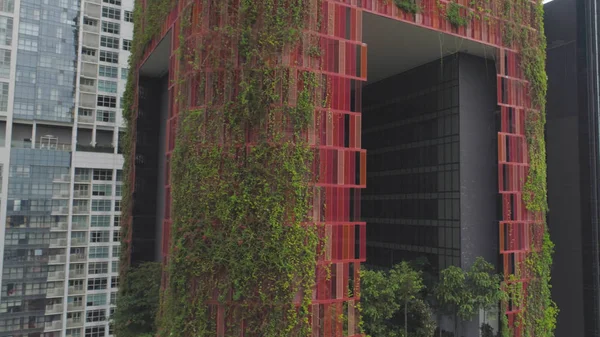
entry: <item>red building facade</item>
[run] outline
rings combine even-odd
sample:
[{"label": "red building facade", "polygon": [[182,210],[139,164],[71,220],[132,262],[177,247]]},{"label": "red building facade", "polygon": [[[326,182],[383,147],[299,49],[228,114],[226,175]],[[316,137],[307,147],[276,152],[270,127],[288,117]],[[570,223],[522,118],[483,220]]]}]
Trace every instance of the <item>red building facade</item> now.
[{"label": "red building facade", "polygon": [[[310,308],[310,322],[314,336],[360,336],[356,306],[360,295],[359,270],[366,257],[365,247],[366,223],[360,221],[360,189],[366,185],[366,151],[361,148],[361,82],[367,79],[368,46],[362,42],[362,19],[364,13],[370,13],[484,44],[496,49],[497,93],[502,128],[498,133],[498,188],[502,203],[502,218],[498,225],[503,270],[508,284],[517,284],[525,296],[530,273],[524,267],[527,256],[540,247],[544,230],[543,213],[529,210],[522,196],[530,165],[526,127],[527,114],[537,114],[529,94],[528,81],[522,67],[518,44],[506,39],[507,27],[521,24],[535,28],[534,13],[538,4],[525,0],[521,13],[511,13],[510,17],[526,18],[518,22],[507,21],[502,2],[494,1],[481,2],[485,10],[477,10],[466,0],[456,2],[429,0],[416,1],[420,8],[415,14],[404,12],[391,0],[311,0],[304,3],[314,15],[307,17],[303,41],[286,47],[277,61],[292,70],[297,79],[302,71],[317,74],[320,87],[325,88],[316,95],[327,103],[324,107],[316,106],[312,123],[304,135],[311,147],[315,148],[318,159],[313,167],[315,174],[314,184],[320,192],[313,195],[312,223],[319,226],[323,249],[317,262],[316,285]],[[172,220],[171,211],[172,180],[170,164],[176,144],[181,105],[177,101],[177,93],[183,89],[207,98],[216,94],[208,85],[201,91],[194,87],[196,72],[209,71],[204,64],[187,67],[179,62],[179,52],[200,41],[210,30],[227,25],[227,13],[216,14],[207,0],[180,0],[175,2],[159,32],[145,48],[140,61],[136,65],[136,74],[166,35],[173,34],[169,50],[169,115],[167,131],[165,202],[162,251],[166,263],[169,255]],[[514,323],[522,317],[523,304],[513,299],[506,307],[508,323],[514,336],[523,336],[523,325]],[[227,311],[219,306],[214,315],[217,336],[227,336]],[[466,21],[458,26],[450,16],[449,7],[458,6],[458,15]],[[318,41],[320,53],[312,53],[306,41]],[[131,127],[135,138],[136,107],[134,102]],[[141,0],[137,5],[146,13],[148,0]],[[135,168],[130,171],[130,181],[135,181]],[[134,147],[131,159],[136,158]],[[345,319],[337,319],[341,314]]]}]

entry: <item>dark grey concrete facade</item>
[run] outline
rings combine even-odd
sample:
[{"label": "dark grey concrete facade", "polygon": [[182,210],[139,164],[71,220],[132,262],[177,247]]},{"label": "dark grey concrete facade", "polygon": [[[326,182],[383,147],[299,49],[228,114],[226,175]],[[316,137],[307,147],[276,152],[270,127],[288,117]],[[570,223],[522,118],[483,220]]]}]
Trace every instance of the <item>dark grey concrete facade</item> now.
[{"label": "dark grey concrete facade", "polygon": [[455,54],[367,86],[363,94],[363,145],[368,151],[367,189],[363,193],[362,213],[367,225],[367,264],[388,267],[402,260],[409,260],[419,257],[428,257],[434,271],[453,265],[469,267],[478,255],[495,264],[498,256],[497,185],[497,143],[495,119],[497,108],[494,63],[481,58],[465,54]]},{"label": "dark grey concrete facade", "polygon": [[548,222],[552,239],[555,244],[552,280],[552,295],[560,310],[555,337],[600,337],[598,303],[598,201],[596,196],[598,191],[597,181],[598,153],[597,147],[598,131],[597,91],[594,82],[598,72],[593,59],[594,49],[590,43],[596,35],[589,25],[596,20],[589,17],[592,2],[579,0],[555,0],[545,5],[545,24],[548,43],[547,58],[548,89],[547,102],[547,148],[549,213]]},{"label": "dark grey concrete facade", "polygon": [[477,257],[481,256],[491,263],[497,264],[499,248],[498,243],[498,234],[499,230],[496,201],[498,196],[497,159],[497,129],[495,119],[498,108],[495,83],[496,75],[494,63],[468,54],[459,54],[459,108],[460,180],[460,189],[461,257],[461,267],[466,268],[471,266]]},{"label": "dark grey concrete facade", "polygon": [[[403,260],[427,257],[433,274],[451,265],[469,268],[478,256],[498,266],[498,212],[497,108],[495,63],[469,54],[455,54],[366,86],[363,93],[363,145],[367,150],[367,187],[363,194],[361,211],[367,224],[367,265],[387,268]],[[462,325],[463,336],[478,336],[480,321],[475,319]],[[498,321],[487,321],[493,326]],[[451,324],[443,328],[451,330]]]}]

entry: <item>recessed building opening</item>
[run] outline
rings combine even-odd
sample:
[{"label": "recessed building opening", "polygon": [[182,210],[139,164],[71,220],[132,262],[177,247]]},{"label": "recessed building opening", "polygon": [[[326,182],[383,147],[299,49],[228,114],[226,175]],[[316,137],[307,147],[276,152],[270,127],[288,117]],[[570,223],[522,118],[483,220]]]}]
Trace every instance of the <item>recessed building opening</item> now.
[{"label": "recessed building opening", "polygon": [[168,85],[169,58],[171,49],[171,33],[168,33],[141,67],[139,73],[138,102],[138,111],[136,128],[135,153],[135,184],[133,212],[131,260],[133,264],[150,260],[161,261],[162,225],[164,215],[165,165],[166,126],[169,114]]},{"label": "recessed building opening", "polygon": [[495,59],[496,49],[482,44],[374,15],[364,13],[363,40],[368,46],[368,77],[362,88],[362,145],[367,151],[367,187],[362,191],[361,206],[362,220],[367,222],[367,265],[387,268],[404,260],[427,259],[429,271],[434,274],[451,265],[469,267],[478,255],[495,264],[498,260],[497,183],[497,140],[496,115],[497,108]]}]

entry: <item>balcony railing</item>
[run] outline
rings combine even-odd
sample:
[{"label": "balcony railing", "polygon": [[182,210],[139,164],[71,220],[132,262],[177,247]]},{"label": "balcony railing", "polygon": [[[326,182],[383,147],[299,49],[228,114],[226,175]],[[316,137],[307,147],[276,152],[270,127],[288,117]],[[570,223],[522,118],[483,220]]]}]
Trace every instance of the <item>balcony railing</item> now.
[{"label": "balcony railing", "polygon": [[66,231],[68,226],[68,224],[64,222],[58,222],[54,223],[51,223],[50,228],[51,231]]},{"label": "balcony railing", "polygon": [[36,149],[44,149],[49,150],[64,151],[69,152],[73,149],[72,148],[71,144],[61,143],[54,143],[50,144],[46,143],[36,143],[35,146]]},{"label": "balcony railing", "polygon": [[75,182],[89,182],[91,180],[90,176],[75,175]]},{"label": "balcony railing", "polygon": [[88,224],[86,223],[73,223],[72,225],[72,229],[75,230],[87,230],[88,228]]},{"label": "balcony railing", "polygon": [[51,305],[47,305],[46,308],[46,313],[59,313],[63,311],[63,305],[61,304],[55,304]]},{"label": "balcony railing", "polygon": [[82,54],[82,61],[86,62],[97,63],[98,63],[98,56],[96,55],[92,55]]},{"label": "balcony railing", "polygon": [[57,288],[47,289],[46,293],[46,297],[62,297],[64,294],[64,289],[63,287],[59,287]]},{"label": "balcony railing", "polygon": [[73,192],[74,199],[75,198],[89,198],[90,195],[89,190],[77,190]]},{"label": "balcony railing", "polygon": [[90,212],[90,208],[88,204],[87,206],[73,206],[73,213],[76,214],[87,214]]},{"label": "balcony railing", "polygon": [[67,328],[73,328],[82,327],[83,325],[83,320],[80,318],[76,319],[67,319]]},{"label": "balcony railing", "polygon": [[66,183],[70,182],[70,174],[63,174],[59,176],[54,178],[53,182],[57,183],[58,182],[62,183]]},{"label": "balcony railing", "polygon": [[85,152],[106,153],[114,153],[114,149],[115,150],[113,146],[99,145],[94,146],[88,145],[83,145],[77,144],[76,148],[78,152],[79,151]]},{"label": "balcony railing", "polygon": [[86,32],[99,33],[99,26],[97,25],[93,26],[93,25],[84,24],[83,27],[83,31]]},{"label": "balcony railing", "polygon": [[[70,270],[69,274],[69,278],[85,278],[86,274],[87,273],[83,270]],[[73,262],[74,262],[74,260],[70,260]],[[85,258],[85,255],[82,256]],[[75,262],[77,261],[76,259]]]},{"label": "balcony railing", "polygon": [[71,238],[71,245],[77,246],[86,245],[87,243],[85,238]]},{"label": "balcony railing", "polygon": [[55,191],[53,194],[53,198],[69,198],[70,192],[69,194],[69,190],[58,190],[60,191]]},{"label": "balcony railing", "polygon": [[53,272],[48,272],[48,278],[46,278],[50,281],[64,280],[65,278],[65,272],[63,271],[51,271]]},{"label": "balcony railing", "polygon": [[60,254],[58,255],[50,255],[49,258],[49,262],[52,263],[65,263],[66,261],[66,255]]},{"label": "balcony railing", "polygon": [[[76,262],[85,261],[86,257],[86,255],[84,254],[71,254],[70,257],[70,261],[72,262]],[[69,275],[71,278],[71,271]]]},{"label": "balcony railing", "polygon": [[56,321],[49,322],[45,322],[45,325],[44,330],[47,331],[54,330],[58,330],[62,329],[62,321],[60,320],[54,320]]},{"label": "balcony railing", "polygon": [[69,286],[68,289],[68,294],[71,295],[77,295],[85,293],[85,289],[83,287],[79,287]]},{"label": "balcony railing", "polygon": [[62,214],[64,215],[68,214],[68,206],[57,206],[52,208],[52,215]]},{"label": "balcony railing", "polygon": [[67,311],[72,311],[83,310],[83,302],[72,302],[74,303],[69,303],[67,306]]},{"label": "balcony railing", "polygon": [[78,122],[85,123],[93,123],[94,121],[94,116],[90,116],[80,115],[78,117]]},{"label": "balcony railing", "polygon": [[32,148],[32,142],[30,141],[24,141],[12,140],[11,143],[11,147],[14,148]]},{"label": "balcony railing", "polygon": [[80,87],[81,91],[86,92],[95,93],[96,91],[96,86],[94,85],[88,85],[80,84]]},{"label": "balcony railing", "polygon": [[49,244],[51,248],[62,247],[66,247],[67,245],[67,240],[64,238],[58,239],[51,239]]}]

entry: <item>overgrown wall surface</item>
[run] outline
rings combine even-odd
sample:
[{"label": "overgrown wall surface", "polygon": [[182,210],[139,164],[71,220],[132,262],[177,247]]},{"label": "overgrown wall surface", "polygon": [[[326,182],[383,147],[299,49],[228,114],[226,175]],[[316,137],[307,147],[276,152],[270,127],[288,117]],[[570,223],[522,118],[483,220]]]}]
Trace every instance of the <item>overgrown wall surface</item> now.
[{"label": "overgrown wall surface", "polygon": [[[162,35],[172,28],[175,33],[171,49],[170,106],[167,159],[171,185],[166,188],[165,236],[170,238],[164,298],[162,334],[197,335],[199,330],[220,335],[239,333],[239,329],[283,336],[304,335],[307,329],[320,336],[358,335],[354,305],[359,296],[359,282],[355,282],[360,263],[364,258],[364,223],[358,222],[360,188],[365,188],[365,151],[361,150],[360,129],[361,117],[351,93],[366,76],[366,46],[361,43],[362,13],[366,11],[497,46],[498,102],[501,106],[501,124],[499,136],[499,185],[503,207],[500,229],[500,248],[513,306],[507,308],[509,333],[515,336],[550,336],[554,309],[549,297],[549,268],[552,245],[544,232],[543,214],[546,210],[545,149],[543,138],[545,91],[544,40],[541,30],[540,6],[523,0],[469,2],[421,1],[417,15],[397,9],[415,10],[415,6],[402,6],[402,1],[372,0],[239,1],[195,0],[140,0],[138,8],[131,79],[126,96],[126,115],[130,120],[128,137],[135,137],[137,69]],[[239,237],[251,225],[250,231],[259,229],[273,248],[272,252]],[[135,169],[132,164],[136,147],[130,142],[126,171],[130,176],[129,192],[134,192]],[[132,232],[124,223],[124,252],[128,251]],[[238,207],[238,200],[256,200],[251,208]],[[208,200],[212,192],[219,194],[216,211]],[[317,290],[314,297],[306,290],[294,299],[294,290],[313,288]],[[205,231],[216,225],[218,236],[215,242]],[[259,187],[270,181],[274,181],[275,194]],[[256,296],[279,300],[273,302],[255,301]],[[279,210],[273,218],[263,221],[274,208]],[[302,304],[297,312],[290,308],[302,298]],[[247,278],[260,270],[263,279]],[[126,201],[123,206],[125,215],[132,205]],[[271,167],[272,171],[254,171],[259,167]],[[277,310],[264,310],[272,302]],[[225,227],[235,235],[223,235]],[[199,239],[212,244],[198,246]],[[270,117],[256,121],[253,116]],[[270,142],[270,136],[283,142]],[[218,127],[225,121],[229,128]],[[521,45],[523,57],[517,57]],[[259,287],[272,280],[267,288]],[[530,290],[525,298],[524,286]]]}]

